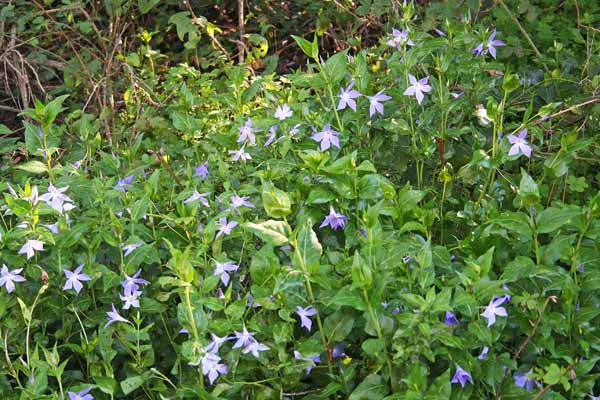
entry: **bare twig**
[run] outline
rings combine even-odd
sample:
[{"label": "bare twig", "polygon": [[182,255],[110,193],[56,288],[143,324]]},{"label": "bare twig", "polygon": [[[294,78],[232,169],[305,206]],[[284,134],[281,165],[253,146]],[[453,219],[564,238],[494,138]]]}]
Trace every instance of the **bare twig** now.
[{"label": "bare twig", "polygon": [[[239,40],[243,45],[245,32],[244,15],[244,0],[237,0],[238,8],[238,22]],[[241,65],[244,61],[245,56],[244,49],[245,46],[239,45],[238,47],[239,51],[238,56],[238,61]]]}]

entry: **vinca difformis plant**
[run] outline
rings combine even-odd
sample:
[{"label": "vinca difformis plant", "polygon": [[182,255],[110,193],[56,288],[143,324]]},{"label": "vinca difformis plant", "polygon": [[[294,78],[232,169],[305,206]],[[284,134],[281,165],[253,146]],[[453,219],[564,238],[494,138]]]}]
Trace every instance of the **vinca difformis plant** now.
[{"label": "vinca difformis plant", "polygon": [[[166,106],[148,105],[130,127],[126,122],[135,105],[127,103],[117,147],[103,148],[96,118],[76,110],[58,125],[66,97],[40,102],[25,112],[23,150],[29,159],[14,166],[2,182],[0,308],[3,357],[0,389],[6,398],[114,399],[118,398],[279,399],[315,399],[586,398],[598,393],[598,253],[600,201],[596,166],[598,109],[589,107],[584,121],[571,126],[561,118],[592,105],[598,82],[587,82],[585,99],[573,93],[572,76],[562,76],[559,53],[532,62],[540,80],[506,60],[521,45],[518,38],[467,16],[425,29],[411,4],[403,3],[398,23],[389,25],[377,44],[357,51],[345,50],[329,56],[319,51],[317,35],[312,41],[294,36],[308,63],[292,74],[256,76],[240,65],[206,73],[183,64],[171,68],[153,95]],[[65,151],[69,134],[81,139]]]}]

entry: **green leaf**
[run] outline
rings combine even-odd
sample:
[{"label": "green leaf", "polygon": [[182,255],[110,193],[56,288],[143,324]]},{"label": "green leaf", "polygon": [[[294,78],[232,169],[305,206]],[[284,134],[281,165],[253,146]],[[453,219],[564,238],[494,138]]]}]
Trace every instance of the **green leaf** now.
[{"label": "green leaf", "polygon": [[545,384],[554,385],[559,383],[561,379],[562,375],[562,373],[561,369],[557,364],[553,363],[546,369],[546,372],[543,378]]},{"label": "green leaf", "polygon": [[141,14],[145,14],[152,10],[160,1],[161,0],[138,0],[138,6],[140,10]]},{"label": "green leaf", "polygon": [[115,391],[117,384],[116,380],[110,377],[100,376],[94,376],[93,378],[98,387],[102,392],[106,394],[113,395]]},{"label": "green leaf", "polygon": [[520,86],[519,77],[517,74],[513,74],[509,73],[504,76],[503,84],[502,86],[503,90],[507,93],[509,93],[515,90]]},{"label": "green leaf", "polygon": [[262,192],[262,200],[263,206],[268,215],[275,218],[281,218],[285,217],[291,213],[291,201],[288,194],[281,190],[274,187],[269,187]]},{"label": "green leaf", "polygon": [[317,38],[316,33],[312,43],[303,38],[295,35],[291,35],[292,37],[307,56],[315,60],[318,60],[318,45]]},{"label": "green leaf", "polygon": [[521,206],[529,208],[531,206],[533,206],[539,203],[540,199],[539,189],[537,184],[525,170],[521,169],[522,178],[521,179],[519,189],[519,195]]},{"label": "green leaf", "polygon": [[243,227],[249,230],[264,241],[270,243],[275,246],[280,246],[288,243],[289,238],[291,235],[291,229],[287,222],[284,221],[268,220],[259,224],[249,222],[242,225]]},{"label": "green leaf", "polygon": [[351,400],[380,400],[389,393],[387,386],[383,383],[383,379],[378,375],[368,375],[354,390],[348,399]]},{"label": "green leaf", "polygon": [[43,163],[39,161],[35,160],[27,162],[28,163],[18,165],[16,168],[19,169],[36,174],[47,172],[47,166]]},{"label": "green leaf", "polygon": [[309,204],[322,204],[327,203],[335,199],[335,195],[328,191],[320,188],[316,188],[311,191],[306,202]]},{"label": "green leaf", "polygon": [[123,392],[126,395],[134,391],[141,386],[144,382],[144,378],[141,376],[132,376],[120,382],[120,385]]},{"label": "green leaf", "polygon": [[354,286],[359,287],[370,287],[372,283],[373,279],[373,275],[370,267],[366,261],[361,257],[358,251],[354,253],[353,262],[351,269],[351,275]]},{"label": "green leaf", "polygon": [[538,214],[536,219],[537,231],[539,233],[551,233],[567,225],[571,224],[571,221],[581,214],[581,208],[574,206],[566,206],[562,207],[550,207],[542,211]]},{"label": "green leaf", "polygon": [[298,251],[294,253],[293,260],[294,265],[303,270],[312,271],[318,269],[320,259],[322,252],[322,247],[318,239],[316,234],[312,228],[312,221],[308,220],[299,231],[297,235],[296,241],[294,244]]},{"label": "green leaf", "polygon": [[360,311],[366,311],[367,307],[365,303],[360,294],[357,293],[352,287],[348,286],[344,286],[339,290],[333,298],[329,301],[328,305],[346,306],[350,306]]},{"label": "green leaf", "polygon": [[425,396],[425,400],[449,400],[451,393],[451,386],[450,371],[449,369],[441,375],[437,377],[434,381],[429,387],[427,391]]},{"label": "green leaf", "polygon": [[377,356],[381,355],[386,345],[384,340],[380,339],[371,338],[364,341],[361,346],[362,350],[367,354],[373,356]]},{"label": "green leaf", "polygon": [[348,48],[342,51],[337,53],[331,57],[326,61],[324,66],[326,71],[332,82],[336,83],[340,81],[345,78],[347,66],[347,58]]},{"label": "green leaf", "polygon": [[518,256],[506,266],[500,278],[509,282],[513,282],[518,281],[523,278],[527,278],[535,276],[538,270],[536,265],[531,258],[522,256]]}]

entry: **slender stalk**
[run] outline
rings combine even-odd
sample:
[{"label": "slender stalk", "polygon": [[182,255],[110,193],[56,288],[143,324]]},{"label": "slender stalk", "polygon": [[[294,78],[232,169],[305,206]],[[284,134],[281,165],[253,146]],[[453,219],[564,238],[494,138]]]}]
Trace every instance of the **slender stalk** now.
[{"label": "slender stalk", "polygon": [[378,318],[373,308],[366,288],[363,288],[363,295],[369,311],[370,316],[373,322],[378,338],[384,342],[384,355],[388,372],[390,379],[391,384],[394,386],[393,371],[391,361],[387,349],[387,345],[384,337],[382,331]]},{"label": "slender stalk", "polygon": [[551,72],[546,65],[542,60],[542,55],[535,45],[535,44],[527,32],[516,17],[506,5],[503,0],[496,0],[504,9],[508,14],[513,21],[517,26],[523,35],[526,39],[538,58],[539,58],[542,65],[547,74]]},{"label": "slender stalk", "polygon": [[[296,241],[294,240],[292,244],[294,248],[294,251],[300,263],[301,268],[305,279],[305,283],[311,304],[315,304],[315,299],[314,294],[308,273],[302,257],[299,251],[298,246]],[[333,374],[333,370],[329,348],[328,342],[325,333],[320,316],[320,313],[317,312],[316,319],[318,327],[323,343],[325,349],[327,353],[327,362],[330,375]]]}]

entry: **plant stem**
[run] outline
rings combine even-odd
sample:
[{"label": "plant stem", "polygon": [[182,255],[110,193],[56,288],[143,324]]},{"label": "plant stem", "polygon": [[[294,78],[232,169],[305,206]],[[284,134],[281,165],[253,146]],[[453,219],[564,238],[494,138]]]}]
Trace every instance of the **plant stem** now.
[{"label": "plant stem", "polygon": [[374,309],[373,309],[367,290],[363,286],[363,295],[369,311],[370,316],[373,322],[377,335],[380,340],[384,342],[384,346],[383,350],[391,385],[395,387],[393,376],[393,371],[391,361],[387,349],[387,344],[383,335],[379,321]]}]

